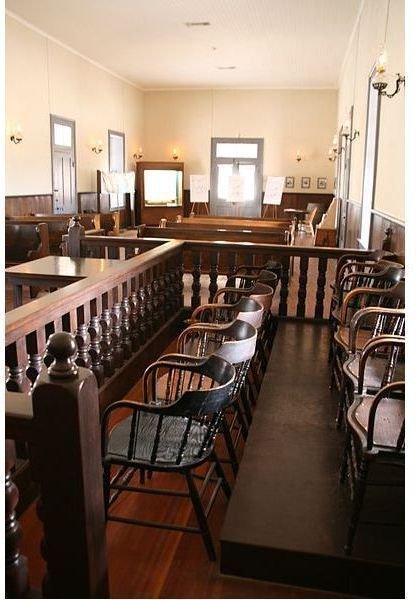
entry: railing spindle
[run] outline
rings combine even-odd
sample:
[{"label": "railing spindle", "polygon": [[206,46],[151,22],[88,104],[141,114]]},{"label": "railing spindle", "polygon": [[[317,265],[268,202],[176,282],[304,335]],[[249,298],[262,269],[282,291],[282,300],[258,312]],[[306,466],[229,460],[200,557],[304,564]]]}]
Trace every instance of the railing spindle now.
[{"label": "railing spindle", "polygon": [[290,256],[282,256],[282,271],[280,289],[280,297],[279,312],[279,316],[287,316],[288,307],[287,302],[289,291],[288,287],[289,285],[289,278]]},{"label": "railing spindle", "polygon": [[297,316],[302,318],[305,317],[305,305],[307,289],[306,290],[308,276],[309,260],[309,256],[302,256],[300,259],[299,285],[298,293]]},{"label": "railing spindle", "polygon": [[315,314],[315,319],[323,319],[324,305],[325,290],[326,280],[326,275],[328,263],[328,259],[325,257],[320,257],[318,260],[318,266],[317,289],[316,295]]}]

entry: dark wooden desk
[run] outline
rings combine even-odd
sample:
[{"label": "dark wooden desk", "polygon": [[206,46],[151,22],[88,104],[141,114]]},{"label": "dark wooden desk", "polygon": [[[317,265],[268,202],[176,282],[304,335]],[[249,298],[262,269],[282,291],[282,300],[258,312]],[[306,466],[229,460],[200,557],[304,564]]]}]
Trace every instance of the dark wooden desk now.
[{"label": "dark wooden desk", "polygon": [[76,258],[56,256],[51,255],[29,262],[23,263],[17,266],[11,267],[5,270],[6,281],[11,283],[13,290],[13,302],[15,307],[22,305],[22,291],[23,285],[42,288],[54,291],[58,288],[66,286],[79,280],[112,268],[112,266],[120,264],[120,260],[116,260],[93,258]]}]

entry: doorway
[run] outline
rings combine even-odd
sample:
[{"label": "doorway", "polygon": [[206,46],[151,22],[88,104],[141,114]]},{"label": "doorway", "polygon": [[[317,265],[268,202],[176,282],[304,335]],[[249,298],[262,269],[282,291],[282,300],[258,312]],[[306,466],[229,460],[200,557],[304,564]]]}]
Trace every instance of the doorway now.
[{"label": "doorway", "polygon": [[211,215],[226,216],[234,216],[234,208],[228,200],[228,180],[231,175],[240,175],[244,181],[243,199],[238,208],[240,217],[261,217],[262,180],[263,160],[263,138],[212,138],[211,159],[210,211]]},{"label": "doorway", "polygon": [[51,152],[52,168],[53,211],[57,214],[75,213],[77,211],[76,190],[75,165],[75,121],[52,115],[50,115]]}]

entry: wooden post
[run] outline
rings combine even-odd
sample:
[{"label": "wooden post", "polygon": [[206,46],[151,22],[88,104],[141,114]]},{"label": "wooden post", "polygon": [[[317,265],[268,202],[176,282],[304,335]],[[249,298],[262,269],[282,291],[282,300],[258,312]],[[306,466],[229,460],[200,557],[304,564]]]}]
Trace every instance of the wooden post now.
[{"label": "wooden post", "polygon": [[35,478],[39,481],[41,493],[39,514],[44,525],[43,555],[47,562],[47,573],[43,586],[44,598],[108,598],[108,581],[105,530],[105,517],[102,478],[98,390],[95,376],[90,370],[77,366],[75,362],[77,347],[74,337],[65,331],[51,335],[47,345],[47,353],[54,358],[49,368],[43,368],[33,388],[33,458],[32,463]]},{"label": "wooden post", "polygon": [[13,440],[6,440],[5,443],[5,589],[7,598],[22,598],[26,597],[29,590],[29,581],[27,563],[26,558],[20,554],[21,527],[16,517],[15,511],[19,498],[18,490],[12,479],[11,470],[15,464],[15,445]]},{"label": "wooden post", "polygon": [[382,243],[382,249],[387,251],[391,251],[392,249],[392,241],[393,229],[389,226],[385,231],[385,237]]},{"label": "wooden post", "polygon": [[81,238],[83,238],[85,234],[85,230],[80,221],[80,216],[76,215],[72,217],[72,225],[70,221],[70,225],[68,231],[68,243],[67,250],[68,256],[73,257],[81,257]]}]

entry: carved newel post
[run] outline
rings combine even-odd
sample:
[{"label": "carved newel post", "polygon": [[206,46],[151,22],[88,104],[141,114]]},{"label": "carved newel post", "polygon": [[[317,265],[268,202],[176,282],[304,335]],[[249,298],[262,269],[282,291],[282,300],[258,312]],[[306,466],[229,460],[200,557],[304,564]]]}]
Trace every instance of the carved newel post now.
[{"label": "carved newel post", "polygon": [[98,390],[95,376],[90,370],[76,365],[77,346],[74,337],[67,332],[53,334],[48,341],[47,350],[53,361],[48,368],[43,368],[33,388],[34,436],[33,442],[34,454],[32,463],[35,477],[40,483],[40,497],[39,514],[43,522],[44,530],[42,553],[47,562],[47,572],[43,588],[44,598],[108,598],[108,583],[105,530],[105,517],[102,478]]},{"label": "carved newel post", "polygon": [[79,215],[75,215],[71,219],[68,230],[68,256],[73,257],[81,257],[81,238],[83,238],[85,234],[85,229],[81,224],[81,220]]}]

